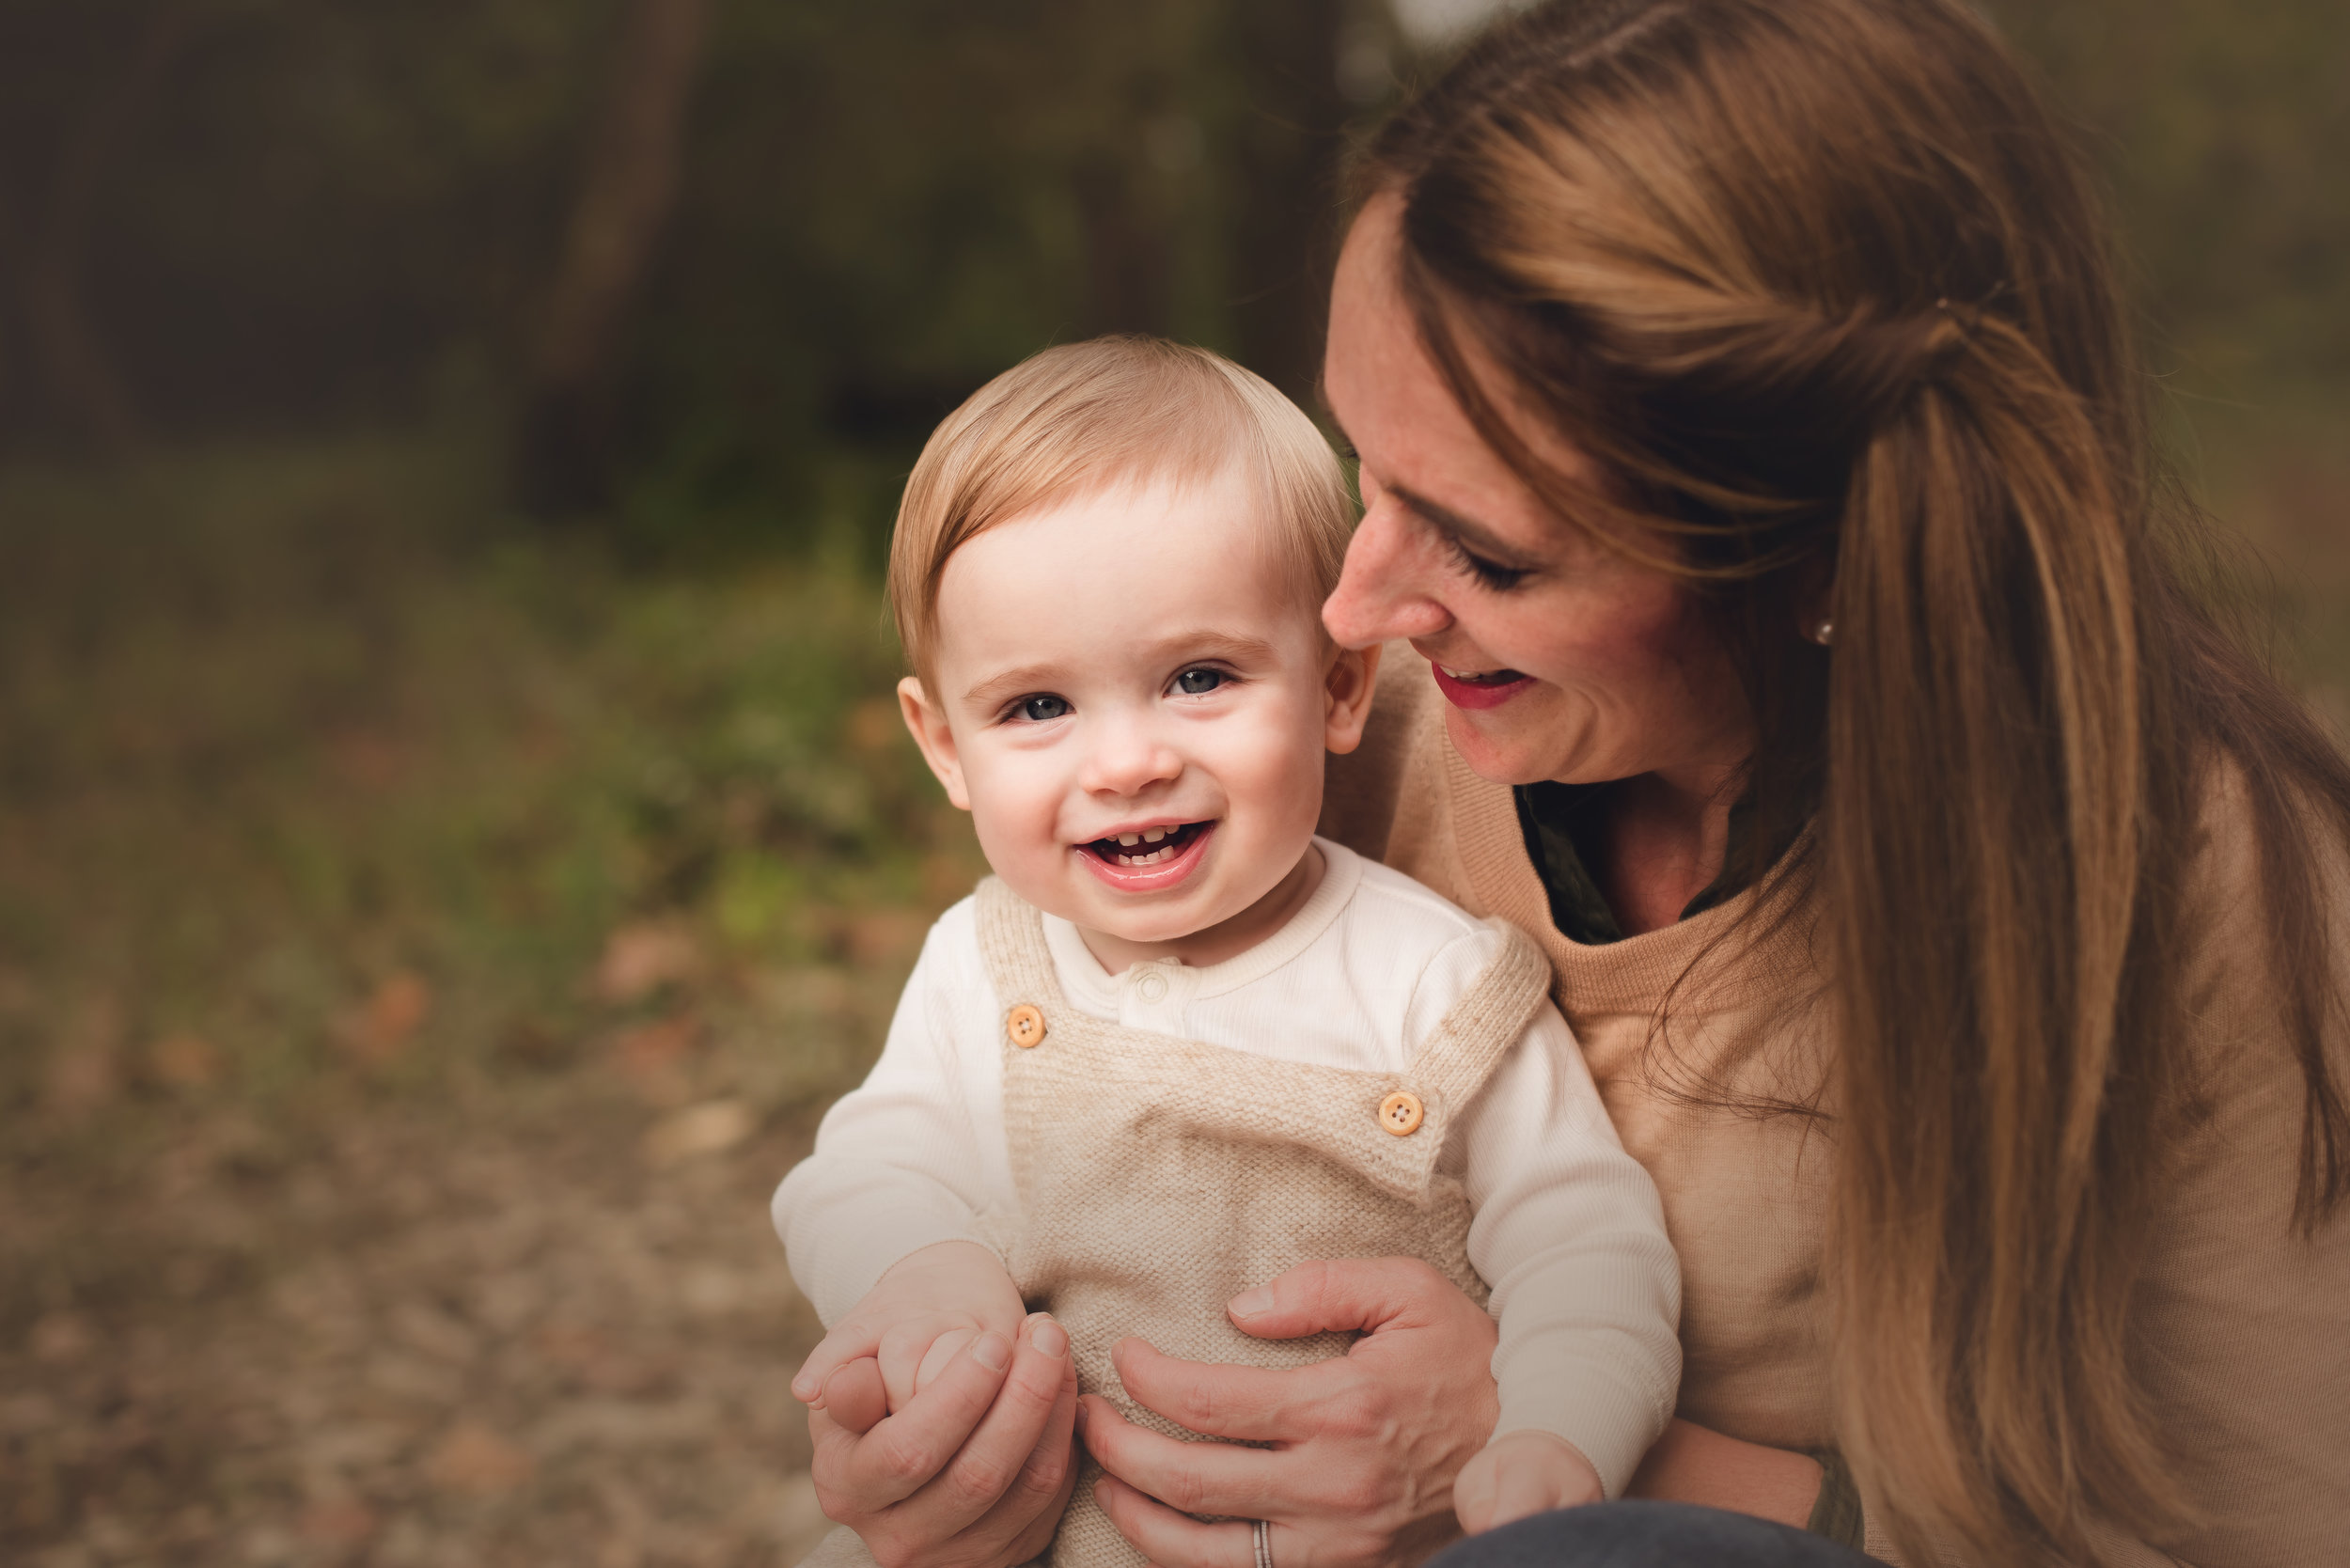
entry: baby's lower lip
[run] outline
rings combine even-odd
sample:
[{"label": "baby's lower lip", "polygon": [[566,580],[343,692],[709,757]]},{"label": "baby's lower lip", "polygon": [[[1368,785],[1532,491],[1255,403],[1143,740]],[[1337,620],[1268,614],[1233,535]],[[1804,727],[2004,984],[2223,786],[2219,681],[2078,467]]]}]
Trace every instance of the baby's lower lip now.
[{"label": "baby's lower lip", "polygon": [[1497,707],[1520,694],[1533,683],[1532,678],[1517,671],[1506,669],[1482,673],[1473,679],[1462,679],[1431,661],[1431,668],[1445,698],[1455,706],[1466,710],[1483,710]]}]

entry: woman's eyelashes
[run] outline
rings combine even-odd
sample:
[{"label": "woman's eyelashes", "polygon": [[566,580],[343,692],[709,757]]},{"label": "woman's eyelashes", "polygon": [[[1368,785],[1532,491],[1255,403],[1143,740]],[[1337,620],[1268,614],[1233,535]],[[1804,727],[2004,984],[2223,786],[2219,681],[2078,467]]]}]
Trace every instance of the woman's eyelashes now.
[{"label": "woman's eyelashes", "polygon": [[1529,569],[1510,567],[1478,555],[1468,549],[1456,538],[1447,535],[1446,541],[1458,565],[1490,590],[1506,591],[1516,586],[1531,573]]}]

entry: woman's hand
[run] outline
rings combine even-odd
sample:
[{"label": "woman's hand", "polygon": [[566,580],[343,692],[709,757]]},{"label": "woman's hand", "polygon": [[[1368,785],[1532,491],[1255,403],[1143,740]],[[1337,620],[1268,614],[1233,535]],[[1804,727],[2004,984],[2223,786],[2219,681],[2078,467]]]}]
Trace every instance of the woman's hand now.
[{"label": "woman's hand", "polygon": [[[835,1419],[835,1412],[856,1420],[878,1416],[883,1400],[879,1372],[871,1356],[853,1361],[827,1382],[827,1407],[810,1410],[815,1452],[810,1471],[826,1516],[854,1529],[882,1568],[1007,1568],[1035,1557],[1049,1542],[1074,1482],[1073,1424],[1076,1417],[1076,1378],[1065,1331],[1041,1313],[1025,1321],[1013,1340],[992,1330],[980,1334],[901,1409],[860,1432]],[[867,1385],[855,1398],[843,1386],[862,1377]]]},{"label": "woman's hand", "polygon": [[1825,1476],[1821,1465],[1807,1454],[1739,1440],[1676,1417],[1648,1452],[1626,1491],[1635,1497],[1690,1502],[1746,1513],[1802,1529],[1808,1525]]},{"label": "woman's hand", "polygon": [[1126,1421],[1104,1400],[1088,1398],[1085,1441],[1108,1473],[1096,1494],[1115,1527],[1159,1568],[1247,1568],[1253,1560],[1250,1527],[1241,1523],[1200,1524],[1191,1513],[1271,1520],[1273,1556],[1281,1568],[1356,1568],[1418,1563],[1460,1532],[1452,1513],[1452,1481],[1491,1435],[1499,1408],[1489,1367],[1497,1334],[1491,1316],[1431,1267],[1413,1259],[1308,1263],[1234,1299],[1227,1310],[1235,1325],[1257,1338],[1288,1339],[1334,1330],[1364,1333],[1346,1356],[1296,1370],[1274,1371],[1174,1360],[1130,1338],[1112,1352],[1121,1381],[1135,1401],[1187,1429],[1216,1437],[1270,1442],[1273,1450],[1178,1442]]}]

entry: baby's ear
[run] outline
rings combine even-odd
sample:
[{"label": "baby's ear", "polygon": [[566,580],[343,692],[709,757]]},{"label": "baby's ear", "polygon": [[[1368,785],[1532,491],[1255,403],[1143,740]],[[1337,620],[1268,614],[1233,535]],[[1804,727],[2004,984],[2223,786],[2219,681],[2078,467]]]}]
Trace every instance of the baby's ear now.
[{"label": "baby's ear", "polygon": [[930,699],[920,680],[911,676],[901,679],[897,688],[902,718],[924,758],[954,806],[967,811],[970,808],[954,738],[943,709]]},{"label": "baby's ear", "polygon": [[1374,696],[1381,647],[1375,644],[1363,650],[1337,649],[1325,674],[1325,747],[1329,752],[1343,755],[1355,749],[1361,741]]}]

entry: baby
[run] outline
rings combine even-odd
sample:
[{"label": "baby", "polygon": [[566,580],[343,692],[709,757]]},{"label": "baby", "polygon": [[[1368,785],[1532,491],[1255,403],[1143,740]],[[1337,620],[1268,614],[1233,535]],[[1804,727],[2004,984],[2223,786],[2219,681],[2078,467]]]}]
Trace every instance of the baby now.
[{"label": "baby", "polygon": [[[905,722],[996,873],[932,928],[870,1077],[834,1107],[773,1205],[793,1275],[832,1331],[792,1386],[812,1405],[838,1371],[873,1356],[893,1412],[986,1335],[1015,1336],[1032,1307],[1065,1327],[1081,1388],[1162,1433],[1190,1436],[1124,1396],[1109,1351],[1130,1334],[1183,1358],[1289,1367],[1347,1353],[1350,1336],[1256,1340],[1227,1316],[1232,1297],[1312,1259],[1417,1255],[1498,1316],[1496,1434],[1455,1487],[1465,1528],[1620,1494],[1673,1408],[1679,1372],[1677,1266],[1649,1178],[1619,1145],[1531,941],[1315,834],[1326,755],[1358,744],[1378,654],[1335,648],[1317,614],[1340,570],[1354,512],[1341,470],[1313,423],[1260,378],[1205,351],[1116,337],[1046,351],[986,385],[934,432],[908,483],[891,552],[891,602],[915,673],[899,687]],[[1058,1568],[1126,1568],[1143,1561],[1094,1502],[1089,1462],[1050,1551]],[[829,1563],[863,1555],[842,1530],[819,1554]]]}]

